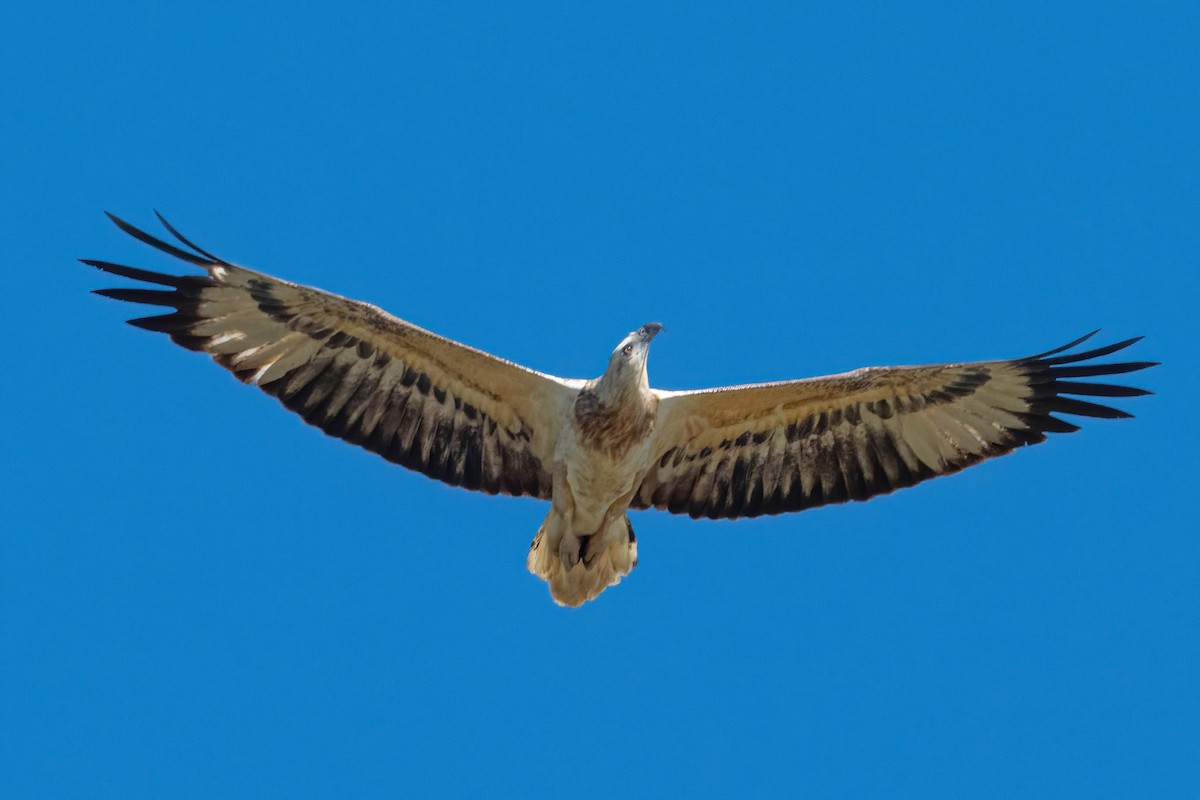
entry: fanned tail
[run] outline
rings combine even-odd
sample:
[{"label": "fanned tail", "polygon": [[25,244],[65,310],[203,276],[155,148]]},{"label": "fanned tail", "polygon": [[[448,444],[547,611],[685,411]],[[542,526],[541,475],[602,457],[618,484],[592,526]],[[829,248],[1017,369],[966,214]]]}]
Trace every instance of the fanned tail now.
[{"label": "fanned tail", "polygon": [[567,531],[563,518],[552,510],[543,522],[531,544],[526,565],[530,572],[549,583],[552,598],[559,605],[576,607],[599,596],[606,588],[615,585],[637,565],[637,544],[632,525],[626,515],[616,519],[602,532],[590,536],[578,537]]}]

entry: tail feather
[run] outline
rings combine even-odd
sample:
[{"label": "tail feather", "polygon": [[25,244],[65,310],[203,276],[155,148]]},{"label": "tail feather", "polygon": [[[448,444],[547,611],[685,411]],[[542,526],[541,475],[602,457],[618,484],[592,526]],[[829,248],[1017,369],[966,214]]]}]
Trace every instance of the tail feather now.
[{"label": "tail feather", "polygon": [[530,572],[548,582],[553,600],[560,605],[576,607],[599,596],[605,589],[620,582],[637,564],[637,545],[631,522],[624,516],[612,522],[604,532],[582,537],[564,532],[565,522],[552,511],[543,523],[531,544],[526,565]]}]

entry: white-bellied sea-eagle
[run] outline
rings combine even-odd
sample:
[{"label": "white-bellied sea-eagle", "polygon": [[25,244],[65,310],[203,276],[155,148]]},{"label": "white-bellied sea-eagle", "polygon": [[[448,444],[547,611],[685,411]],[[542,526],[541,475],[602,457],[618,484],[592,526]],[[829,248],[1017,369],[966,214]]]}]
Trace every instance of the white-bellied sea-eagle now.
[{"label": "white-bellied sea-eagle", "polygon": [[1046,434],[1076,431],[1078,426],[1057,416],[1128,417],[1128,413],[1080,397],[1133,397],[1147,391],[1088,379],[1146,369],[1154,362],[1095,363],[1139,340],[1132,339],[1080,352],[1068,352],[1093,334],[1038,355],[1008,360],[862,369],[834,376],[695,391],[661,391],[648,386],[647,350],[662,326],[651,322],[628,334],[610,355],[604,375],[591,380],[564,379],[534,371],[421,329],[370,305],[231,264],[193,244],[160,218],[182,248],[111,217],[124,232],[203,270],[203,274],[177,276],[91,259],[84,264],[161,288],[97,289],[105,297],[174,309],[169,313],[130,320],[132,325],[168,334],[180,346],[206,353],[243,382],[254,384],[322,430],[445,483],[491,494],[524,495],[550,501],[550,508],[528,551],[527,569],[548,582],[555,602],[576,607],[620,581],[637,563],[637,543],[627,511],[652,508],[698,517],[731,519],[787,512],[886,494],[1043,440]]}]

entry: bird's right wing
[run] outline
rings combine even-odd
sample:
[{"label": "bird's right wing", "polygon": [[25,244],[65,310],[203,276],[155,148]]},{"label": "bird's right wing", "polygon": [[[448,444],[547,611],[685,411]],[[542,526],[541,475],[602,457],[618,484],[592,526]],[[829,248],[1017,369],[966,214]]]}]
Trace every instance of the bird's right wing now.
[{"label": "bird's right wing", "polygon": [[1137,338],[1085,352],[1059,355],[1090,336],[1043,354],[1014,360],[867,369],[822,378],[687,392],[661,392],[655,438],[656,462],[646,474],[631,507],[653,507],[697,517],[728,518],[781,513],[884,494],[1044,440],[1047,432],[1071,432],[1078,428],[1053,414],[1126,418],[1127,412],[1068,396],[1125,397],[1148,394],[1140,389],[1073,379],[1126,373],[1151,366],[1152,362],[1080,363],[1116,352],[1136,342]]},{"label": "bird's right wing", "polygon": [[577,390],[569,382],[531,370],[439,336],[390,315],[376,307],[236,266],[195,246],[162,220],[167,229],[192,251],[180,249],[113,217],[119,228],[150,245],[205,270],[206,274],[178,276],[93,260],[83,262],[107,272],[170,289],[98,289],[97,294],[121,300],[175,308],[173,313],[130,320],[134,326],[166,333],[180,346],[207,353],[242,381],[256,385],[323,431],[449,484],[487,492],[550,498],[550,464],[560,431]]}]

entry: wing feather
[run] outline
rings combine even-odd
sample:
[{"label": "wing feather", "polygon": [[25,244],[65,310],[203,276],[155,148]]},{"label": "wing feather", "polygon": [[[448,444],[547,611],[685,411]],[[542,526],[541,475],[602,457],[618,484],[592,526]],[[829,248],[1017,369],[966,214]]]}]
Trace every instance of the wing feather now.
[{"label": "wing feather", "polygon": [[83,262],[108,273],[168,289],[122,288],[97,290],[97,294],[117,300],[175,309],[171,313],[129,320],[137,327],[168,334],[180,346],[206,353],[242,381],[252,383],[322,430],[443,482],[485,492],[550,497],[550,466],[560,430],[577,390],[563,380],[531,370],[436,335],[390,315],[373,306],[234,265],[197,246],[158,215],[163,225],[187,250],[166,242],[109,214],[119,228],[139,240],[205,271],[204,275],[173,275],[97,260]]},{"label": "wing feather", "polygon": [[631,505],[636,508],[654,507],[695,517],[732,518],[773,514],[877,496],[1043,441],[1047,433],[1072,432],[1079,427],[1057,415],[1109,418],[1129,417],[1128,412],[1078,397],[1133,397],[1150,393],[1137,388],[1072,379],[1128,373],[1153,366],[1154,362],[1097,363],[1093,361],[1132,346],[1140,337],[1081,352],[1068,352],[1091,337],[1096,332],[1036,356],[1004,361],[867,369],[822,378],[689,392],[660,392],[655,444],[656,462],[646,475]]}]

